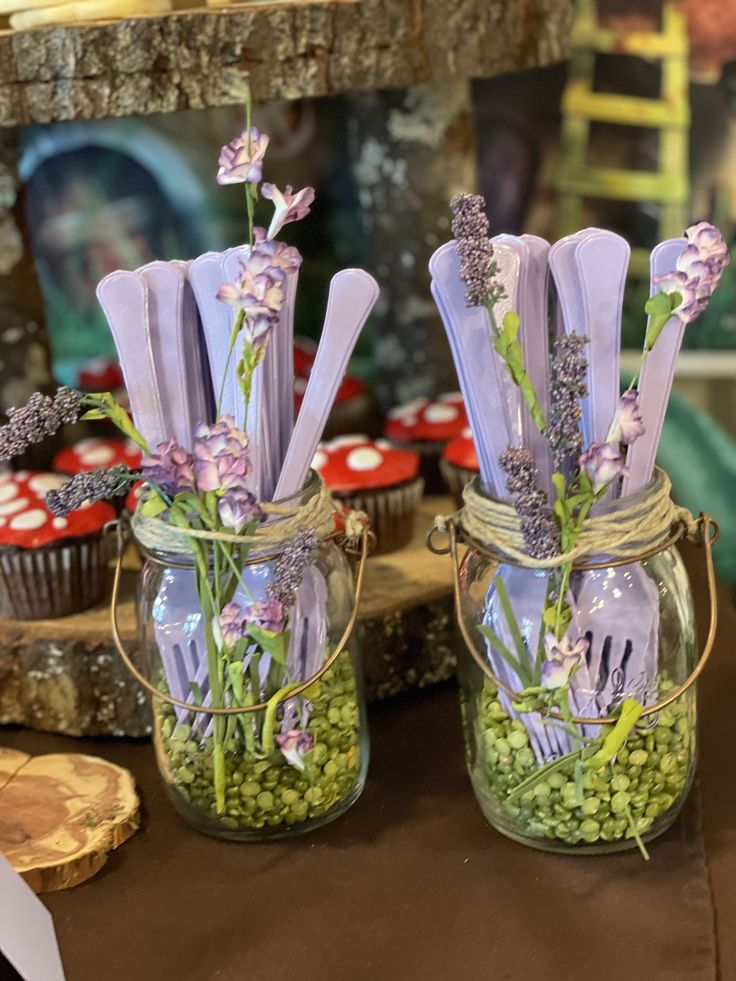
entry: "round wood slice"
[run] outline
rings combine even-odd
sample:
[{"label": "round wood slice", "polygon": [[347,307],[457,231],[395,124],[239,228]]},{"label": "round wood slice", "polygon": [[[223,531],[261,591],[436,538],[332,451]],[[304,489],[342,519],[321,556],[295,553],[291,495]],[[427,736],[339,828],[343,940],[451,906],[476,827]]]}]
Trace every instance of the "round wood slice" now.
[{"label": "round wood slice", "polygon": [[91,877],[104,865],[108,854],[136,832],[139,826],[139,803],[132,775],[126,770],[97,757],[79,754],[53,754],[33,757],[11,749],[0,748],[0,850],[35,892],[55,891],[73,886]]}]

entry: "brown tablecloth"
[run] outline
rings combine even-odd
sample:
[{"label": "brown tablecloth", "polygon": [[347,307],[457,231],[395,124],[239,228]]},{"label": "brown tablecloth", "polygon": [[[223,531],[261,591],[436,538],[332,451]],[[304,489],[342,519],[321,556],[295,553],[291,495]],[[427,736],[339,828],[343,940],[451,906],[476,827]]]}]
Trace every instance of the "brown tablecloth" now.
[{"label": "brown tablecloth", "polygon": [[[702,686],[702,757],[700,784],[674,828],[651,846],[652,861],[645,864],[637,853],[591,858],[544,855],[505,840],[487,825],[474,800],[464,768],[456,691],[449,687],[372,707],[373,754],[367,787],[361,800],[342,819],[310,836],[289,842],[247,846],[215,841],[192,832],[172,811],[156,773],[150,746],[70,739],[22,731],[2,733],[3,742],[34,753],[77,750],[98,753],[133,770],[146,806],[143,831],[115,852],[99,876],[69,891],[43,896],[54,917],[69,981],[316,981],[433,981],[611,979],[618,981],[726,981],[736,978],[736,793],[733,763],[736,617],[724,590],[718,647]],[[702,577],[695,573],[695,587],[702,600]]]}]

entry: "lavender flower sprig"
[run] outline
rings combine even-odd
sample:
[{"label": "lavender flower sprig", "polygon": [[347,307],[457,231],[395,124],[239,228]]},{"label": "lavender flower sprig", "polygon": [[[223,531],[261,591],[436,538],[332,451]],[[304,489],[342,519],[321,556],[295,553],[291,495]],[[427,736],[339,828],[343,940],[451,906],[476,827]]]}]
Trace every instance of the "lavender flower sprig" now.
[{"label": "lavender flower sprig", "polygon": [[49,490],[45,499],[46,506],[57,517],[65,518],[72,512],[78,509],[87,501],[92,502],[111,499],[124,495],[131,485],[140,479],[140,474],[124,465],[118,465],[109,469],[99,469],[92,472],[80,472],[59,488]]},{"label": "lavender flower sprig", "polygon": [[0,428],[0,461],[6,461],[22,454],[32,445],[55,433],[63,426],[77,421],[82,407],[82,395],[75,390],[62,386],[53,397],[38,393],[34,393],[25,405],[19,408],[11,408],[7,410],[8,422]]},{"label": "lavender flower sprig", "polygon": [[466,306],[481,306],[490,302],[496,304],[505,294],[504,286],[495,279],[498,268],[494,258],[493,246],[489,238],[490,232],[488,219],[485,210],[485,202],[482,196],[463,193],[451,198],[450,205],[453,217],[451,226],[460,260],[460,275],[466,287]]},{"label": "lavender flower sprig", "polygon": [[575,333],[558,336],[553,345],[550,367],[551,371],[549,423],[545,434],[553,457],[555,471],[563,473],[579,458],[582,451],[582,434],[580,428],[582,413],[581,399],[587,395],[587,386],[585,382],[587,362],[582,351],[588,339]]},{"label": "lavender flower sprig", "polygon": [[295,594],[303,580],[305,570],[312,561],[315,552],[319,544],[319,537],[313,528],[304,528],[299,530],[293,539],[281,554],[275,564],[273,576],[267,587],[267,594],[269,598],[277,600],[285,607],[291,605]]},{"label": "lavender flower sprig", "polygon": [[549,508],[547,494],[537,486],[538,474],[532,453],[524,447],[509,447],[499,458],[500,464],[507,476],[506,482],[507,488],[513,499],[514,507],[521,519],[521,528],[527,550],[530,556],[537,558],[550,558],[560,553],[559,529]]}]

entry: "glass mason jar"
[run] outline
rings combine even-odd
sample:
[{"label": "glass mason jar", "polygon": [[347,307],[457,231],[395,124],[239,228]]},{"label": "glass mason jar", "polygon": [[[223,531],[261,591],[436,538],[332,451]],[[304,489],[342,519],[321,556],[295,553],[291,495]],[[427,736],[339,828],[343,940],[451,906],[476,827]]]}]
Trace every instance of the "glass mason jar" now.
[{"label": "glass mason jar", "polygon": [[[263,653],[255,663],[250,647],[238,664],[240,699],[228,702],[257,710],[217,715],[207,710],[210,700],[208,644],[212,631],[199,599],[194,557],[153,552],[138,542],[145,559],[139,583],[138,614],[144,672],[163,697],[153,696],[153,739],[160,772],[176,810],[197,830],[218,837],[241,841],[282,837],[309,831],[338,817],[358,798],[364,786],[369,752],[363,677],[355,631],[331,664],[325,667],[350,630],[357,598],[350,561],[333,537],[320,542],[289,607],[286,663]],[[244,606],[263,599],[276,564],[291,540],[288,536],[277,546],[251,547],[233,601]],[[277,503],[288,506],[302,505],[320,489],[314,480],[298,496]],[[171,697],[206,710],[195,712],[166,701]],[[299,689],[290,695],[285,685]]]},{"label": "glass mason jar", "polygon": [[[524,706],[511,695],[525,688],[506,660],[498,654],[492,635],[515,651],[514,638],[507,621],[510,606],[518,624],[517,638],[527,652],[540,650],[541,613],[550,572],[500,564],[484,548],[470,546],[457,568],[456,598],[466,645],[458,667],[467,766],[476,797],[489,822],[501,833],[519,842],[547,851],[602,853],[633,848],[661,834],[673,823],[685,800],[693,778],[697,752],[695,683],[659,711],[646,713],[703,668],[715,628],[714,605],[707,648],[698,662],[693,604],[688,577],[678,550],[671,546],[639,562],[573,571],[568,597],[572,613],[572,634],[589,640],[586,661],[571,678],[569,700],[573,723],[542,716],[528,700]],[[646,709],[634,727],[606,761],[591,759],[615,726],[573,721],[613,717],[626,698],[637,699]],[[713,586],[708,543],[709,585]]]}]

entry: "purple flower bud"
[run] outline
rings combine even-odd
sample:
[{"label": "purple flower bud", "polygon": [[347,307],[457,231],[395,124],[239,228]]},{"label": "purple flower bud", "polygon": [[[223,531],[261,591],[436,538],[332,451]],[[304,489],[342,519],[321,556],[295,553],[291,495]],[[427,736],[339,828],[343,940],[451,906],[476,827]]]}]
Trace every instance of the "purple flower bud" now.
[{"label": "purple flower bud", "polygon": [[684,234],[688,244],[678,258],[675,270],[662,276],[654,277],[653,281],[665,292],[678,292],[682,298],[681,302],[673,312],[686,325],[695,320],[707,307],[709,299],[717,287],[724,270],[730,261],[729,250],[718,229],[708,222],[702,221],[689,227]]},{"label": "purple flower bud", "polygon": [[293,729],[278,735],[276,738],[282,753],[289,763],[300,770],[305,770],[304,754],[310,752],[313,747],[314,741],[314,737],[309,733]]},{"label": "purple flower bud", "polygon": [[232,649],[245,634],[246,617],[242,608],[236,602],[230,602],[223,607],[214,625],[216,636],[219,631],[219,646],[224,646]]},{"label": "purple flower bud", "polygon": [[275,209],[273,218],[267,233],[267,239],[273,239],[285,224],[302,219],[308,214],[315,197],[315,193],[313,187],[307,187],[298,192],[294,193],[291,186],[287,185],[282,193],[276,185],[270,183],[263,183],[261,193],[263,197],[272,201]]},{"label": "purple flower bud", "polygon": [[172,497],[185,492],[194,492],[194,484],[193,461],[191,454],[172,439],[167,442],[160,443],[151,455],[142,459],[141,470],[144,481],[157,485],[167,494]]},{"label": "purple flower bud", "polygon": [[223,525],[237,534],[247,525],[255,521],[259,522],[263,520],[265,516],[254,495],[250,492],[236,486],[227,491],[218,501],[218,513]]},{"label": "purple flower bud", "polygon": [[282,603],[276,599],[270,597],[258,602],[254,603],[245,610],[246,621],[264,630],[276,633],[281,633],[285,625],[285,613]]},{"label": "purple flower bud", "polygon": [[262,177],[262,161],[269,143],[269,136],[253,126],[249,132],[245,131],[221,149],[218,161],[219,169],[216,177],[217,183],[222,185],[238,183],[259,183]]},{"label": "purple flower bud", "polygon": [[580,466],[585,469],[593,484],[596,492],[607,486],[615,479],[626,474],[625,458],[617,442],[607,442],[603,443],[592,443],[579,459]]},{"label": "purple flower bud", "polygon": [[232,416],[224,415],[219,422],[210,427],[202,423],[195,428],[193,451],[195,476],[198,489],[205,492],[233,488],[244,488],[244,482],[250,468],[247,449],[248,441],[246,433],[237,427]]},{"label": "purple flower bud", "polygon": [[255,243],[254,251],[268,256],[272,265],[286,272],[296,270],[302,265],[302,257],[297,248],[280,241],[271,240],[267,239],[267,231],[263,228],[257,226],[254,230]]},{"label": "purple flower bud", "polygon": [[574,673],[584,664],[589,645],[587,638],[580,637],[573,643],[566,634],[560,641],[551,633],[547,633],[544,638],[545,652],[546,659],[542,665],[541,676],[541,683],[544,688],[551,689],[560,688],[567,684]]},{"label": "purple flower bud", "polygon": [[620,398],[616,412],[606,437],[606,443],[622,443],[630,445],[646,432],[639,406],[639,396],[637,390],[628,390]]}]

